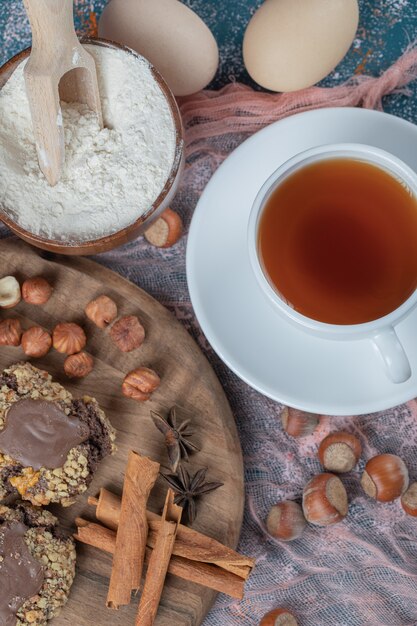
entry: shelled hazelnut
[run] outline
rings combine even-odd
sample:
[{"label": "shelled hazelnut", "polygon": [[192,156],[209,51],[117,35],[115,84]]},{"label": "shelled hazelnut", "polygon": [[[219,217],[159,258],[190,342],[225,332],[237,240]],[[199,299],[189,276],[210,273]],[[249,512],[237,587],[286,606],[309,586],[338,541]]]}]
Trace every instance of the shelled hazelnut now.
[{"label": "shelled hazelnut", "polygon": [[145,367],[140,367],[128,373],[125,378],[122,385],[122,393],[127,397],[142,402],[148,400],[153,392],[160,386],[160,378],[156,372],[149,368]]},{"label": "shelled hazelnut", "polygon": [[285,501],[275,504],[271,509],[267,518],[266,524],[268,532],[275,538],[284,541],[291,541],[301,536],[306,526],[306,520],[303,513],[302,508],[299,504],[293,501]]},{"label": "shelled hazelnut", "polygon": [[417,482],[413,482],[402,496],[401,501],[402,506],[404,510],[407,514],[417,518]]},{"label": "shelled hazelnut", "polygon": [[133,315],[127,316],[121,318],[114,323],[110,330],[110,336],[119,349],[123,352],[130,352],[140,347],[144,341],[145,335],[145,330],[137,317]]},{"label": "shelled hazelnut", "polygon": [[148,242],[157,247],[163,248],[167,248],[175,244],[180,238],[182,234],[183,228],[182,222],[180,216],[170,208],[167,208],[153,224],[146,231],[144,235]]},{"label": "shelled hazelnut", "polygon": [[19,346],[20,344],[22,332],[20,321],[17,319],[6,319],[0,322],[0,345],[7,346]]},{"label": "shelled hazelnut", "polygon": [[298,623],[294,616],[291,612],[284,608],[278,608],[271,611],[264,616],[260,622],[259,626],[298,626]]},{"label": "shelled hazelnut", "polygon": [[38,326],[34,326],[25,331],[22,336],[21,341],[22,349],[27,356],[38,358],[45,356],[49,351],[52,345],[52,339],[50,333]]},{"label": "shelled hazelnut", "polygon": [[283,428],[287,434],[293,437],[303,437],[312,434],[319,422],[319,419],[317,415],[286,407],[285,406],[281,414],[281,419]]},{"label": "shelled hazelnut", "polygon": [[330,434],[321,442],[318,452],[319,459],[322,464],[328,471],[340,473],[351,471],[357,463],[360,457],[362,449],[360,442],[355,436],[347,432],[342,431]]},{"label": "shelled hazelnut", "polygon": [[392,501],[398,498],[407,490],[409,483],[408,469],[402,459],[396,455],[390,454],[382,454],[374,457],[367,463],[361,479],[361,484],[366,494],[371,497],[381,502],[387,502]]},{"label": "shelled hazelnut", "polygon": [[53,346],[58,352],[67,354],[69,355],[80,352],[86,345],[86,336],[83,329],[79,325],[74,323],[65,322],[59,324],[54,328],[52,337],[53,341]]},{"label": "shelled hazelnut", "polygon": [[105,295],[101,295],[87,304],[85,311],[87,316],[94,324],[100,328],[106,328],[117,316],[117,305],[112,299]]},{"label": "shelled hazelnut", "polygon": [[52,293],[52,287],[43,277],[37,276],[25,280],[22,286],[22,296],[25,302],[35,305],[43,305],[48,301]]},{"label": "shelled hazelnut", "polygon": [[92,357],[87,353],[83,351],[75,354],[73,354],[67,357],[64,363],[64,370],[66,375],[70,378],[81,378],[87,376],[93,370],[94,362]]},{"label": "shelled hazelnut", "polygon": [[309,523],[319,526],[328,526],[342,521],[346,516],[348,512],[348,500],[346,490],[340,478],[330,473],[323,473],[312,478],[307,484],[304,489],[303,496],[303,510],[305,517]]},{"label": "shelled hazelnut", "polygon": [[0,279],[0,308],[4,308],[6,309],[11,308],[15,306],[20,302],[21,298],[21,291],[19,283],[14,276],[6,276]]}]

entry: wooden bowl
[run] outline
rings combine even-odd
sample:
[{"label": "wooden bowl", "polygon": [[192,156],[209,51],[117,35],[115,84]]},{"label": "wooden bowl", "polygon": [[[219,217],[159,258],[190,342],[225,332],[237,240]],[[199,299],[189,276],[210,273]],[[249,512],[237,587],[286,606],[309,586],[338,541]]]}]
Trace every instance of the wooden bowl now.
[{"label": "wooden bowl", "polygon": [[[174,160],[172,168],[164,187],[151,207],[138,217],[136,221],[123,229],[101,238],[80,243],[64,242],[35,235],[20,226],[6,214],[4,207],[0,206],[0,218],[18,237],[39,248],[57,253],[69,255],[90,255],[108,251],[136,238],[144,232],[151,224],[168,206],[175,196],[184,162],[184,148],[182,123],[180,113],[175,98],[165,81],[155,68],[151,66],[152,73],[164,94],[171,111],[174,120],[176,139],[176,147]],[[18,65],[29,56],[31,49],[27,48],[12,58],[0,68],[0,89],[2,88]],[[82,43],[95,45],[124,51],[128,54],[140,55],[128,48],[117,43],[101,39],[83,38]]]}]

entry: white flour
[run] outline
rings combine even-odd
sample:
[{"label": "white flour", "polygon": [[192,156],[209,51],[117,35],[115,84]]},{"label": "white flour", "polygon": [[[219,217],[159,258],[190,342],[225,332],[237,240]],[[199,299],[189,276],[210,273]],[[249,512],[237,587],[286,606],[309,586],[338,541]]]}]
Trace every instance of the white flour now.
[{"label": "white flour", "polygon": [[50,187],[39,168],[33,135],[30,114],[24,85],[22,62],[0,93],[0,204],[13,220],[32,233],[53,239],[82,242],[116,232],[132,223],[152,205],[167,181],[175,156],[175,126],[169,107],[163,94],[145,61],[123,52],[96,46],[87,46],[96,61],[105,127],[100,131],[95,116],[83,104],[62,105],[63,124],[65,129],[66,163],[60,182],[54,187]]}]

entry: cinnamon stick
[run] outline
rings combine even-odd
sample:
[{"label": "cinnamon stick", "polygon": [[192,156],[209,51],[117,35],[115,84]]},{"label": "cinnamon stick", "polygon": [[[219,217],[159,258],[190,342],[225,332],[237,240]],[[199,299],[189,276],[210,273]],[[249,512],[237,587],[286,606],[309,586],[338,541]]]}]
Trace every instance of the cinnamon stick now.
[{"label": "cinnamon stick", "polygon": [[[254,564],[253,560],[240,555],[216,540],[194,531],[190,532],[189,528],[184,526],[179,528],[177,535],[177,539],[174,546],[174,554],[190,560],[209,563],[220,567],[240,577],[244,580],[247,580],[253,568]],[[157,534],[161,521],[152,519],[149,523],[149,531],[147,545],[152,548],[154,547]]]},{"label": "cinnamon stick", "polygon": [[[178,528],[173,554],[192,560],[215,564],[223,569],[233,573],[246,580],[249,576],[254,566],[254,560],[248,557],[240,555],[230,548],[221,544],[220,542],[184,525],[180,524]],[[117,530],[120,514],[120,497],[105,489],[101,488],[98,498],[89,498],[89,504],[96,507],[96,517],[110,528]],[[152,547],[155,542],[156,533],[161,519],[160,516],[148,510],[147,517],[150,530],[147,540],[148,546]]]},{"label": "cinnamon stick", "polygon": [[150,492],[155,483],[158,476],[160,466],[146,457],[142,457],[134,451],[130,451],[125,476],[121,503],[119,523],[116,536],[116,544],[107,599],[107,607],[116,609],[120,606],[130,604],[131,590],[138,590],[140,586],[148,533],[148,525],[146,513],[146,507]]},{"label": "cinnamon stick", "polygon": [[149,563],[136,619],[136,626],[152,626],[156,616],[164,585],[165,580],[173,550],[175,540],[182,513],[182,508],[174,504],[174,493],[170,488],[167,493],[165,504]]},{"label": "cinnamon stick", "polygon": [[92,506],[96,507],[96,516],[98,520],[113,530],[117,531],[120,517],[121,501],[120,497],[105,488],[101,488],[99,494],[99,498],[89,497],[88,500],[88,504]]},{"label": "cinnamon stick", "polygon": [[[216,566],[205,563],[201,563],[173,555],[168,566],[168,573],[176,576],[184,580],[195,583],[225,594],[237,599],[242,599],[244,594],[244,580],[237,576]],[[114,554],[116,542],[116,532],[96,523],[90,522],[81,518],[76,518],[77,532],[74,536],[75,539],[85,544],[109,553]],[[146,548],[145,563],[148,563],[152,552],[151,548]]]},{"label": "cinnamon stick", "polygon": [[116,532],[105,527],[99,524],[94,523],[79,517],[75,518],[75,523],[77,527],[77,532],[73,535],[75,539],[85,544],[99,549],[112,555],[114,555],[116,546]]}]

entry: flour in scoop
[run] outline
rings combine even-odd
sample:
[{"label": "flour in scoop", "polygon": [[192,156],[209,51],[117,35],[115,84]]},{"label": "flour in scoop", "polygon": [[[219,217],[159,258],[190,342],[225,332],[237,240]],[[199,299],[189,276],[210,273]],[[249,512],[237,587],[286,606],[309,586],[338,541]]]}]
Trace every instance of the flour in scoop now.
[{"label": "flour in scoop", "polygon": [[74,243],[96,239],[115,232],[129,225],[150,208],[162,190],[169,176],[175,158],[176,142],[174,121],[167,101],[154,77],[146,60],[120,50],[88,45],[88,49],[96,61],[105,127],[100,130],[96,117],[83,103],[62,104],[62,117],[56,121],[65,128],[65,165],[61,179],[54,188],[49,185],[39,168],[23,74],[24,63],[20,64],[0,93],[0,206],[11,218],[26,230],[43,237]]}]

